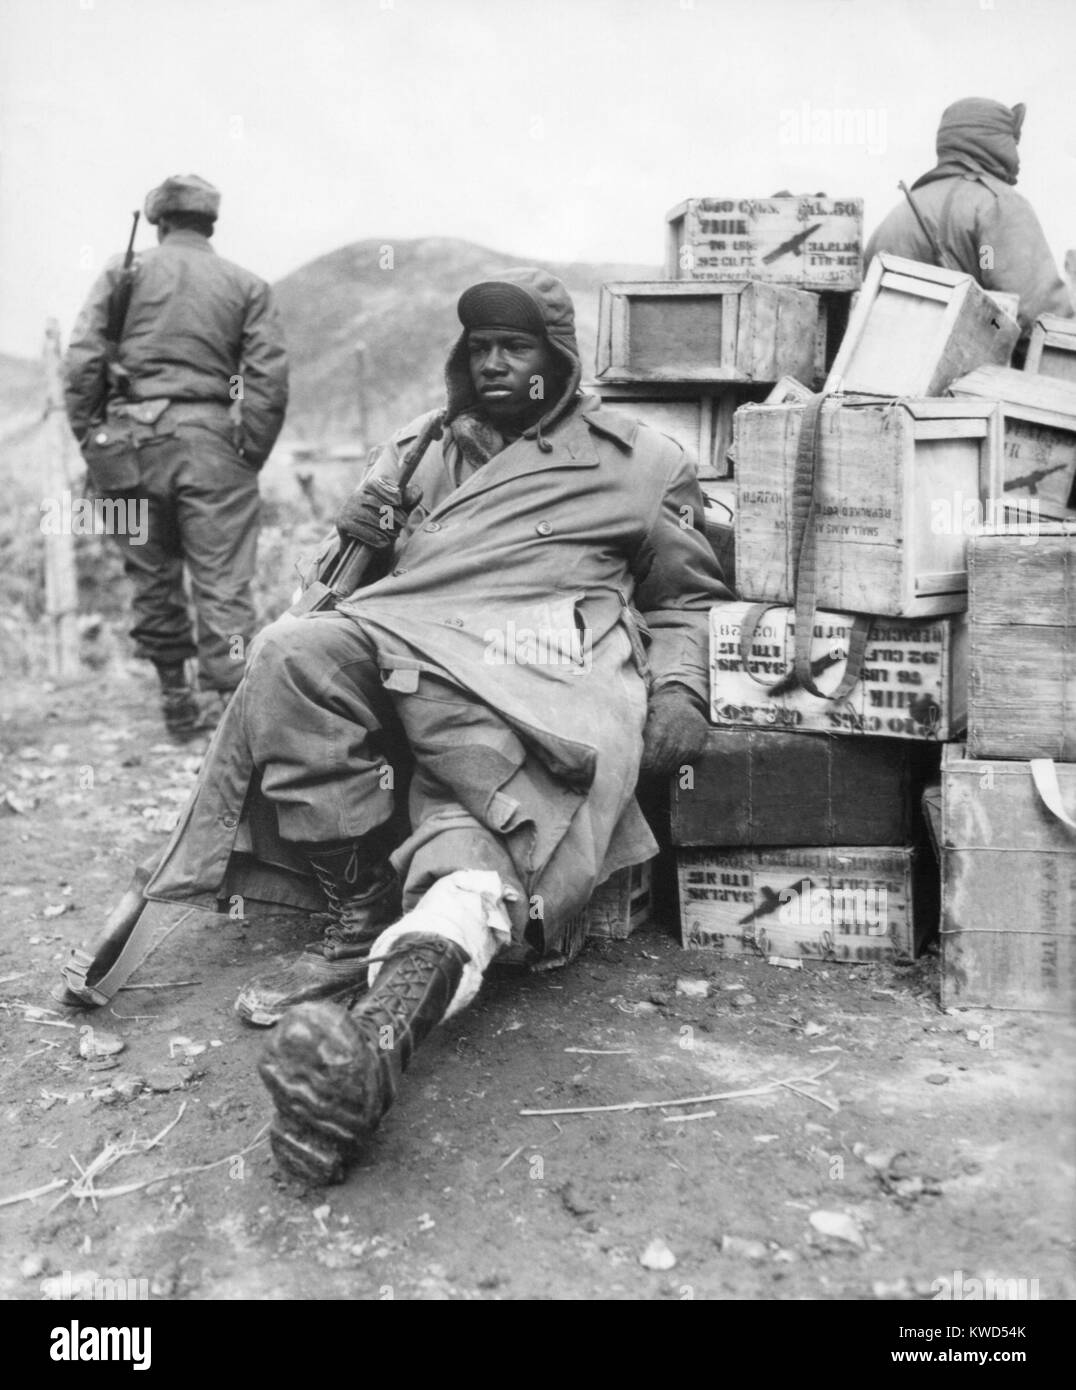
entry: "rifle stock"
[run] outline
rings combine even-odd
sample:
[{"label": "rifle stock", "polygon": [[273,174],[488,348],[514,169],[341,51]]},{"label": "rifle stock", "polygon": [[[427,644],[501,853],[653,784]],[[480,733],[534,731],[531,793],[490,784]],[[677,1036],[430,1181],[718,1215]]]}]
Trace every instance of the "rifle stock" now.
[{"label": "rifle stock", "polygon": [[[332,611],[339,601],[348,597],[359,587],[377,552],[365,543],[350,537],[342,537],[340,543],[324,563],[319,574],[306,588],[289,611],[294,617],[313,612]],[[402,499],[409,482],[431,443],[443,434],[444,412],[438,412],[427,423],[401,461],[398,470],[392,474],[377,474],[377,463],[362,481],[364,485],[376,475],[396,486]]]}]

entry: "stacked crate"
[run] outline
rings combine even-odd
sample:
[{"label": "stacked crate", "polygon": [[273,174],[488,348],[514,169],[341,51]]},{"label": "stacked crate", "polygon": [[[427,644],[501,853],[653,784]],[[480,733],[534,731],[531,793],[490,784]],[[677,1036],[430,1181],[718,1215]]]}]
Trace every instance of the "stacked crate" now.
[{"label": "stacked crate", "polygon": [[[953,397],[995,403],[1000,407],[1004,424],[1003,463],[992,494],[1005,512],[1023,514],[1025,519],[1076,519],[1076,379],[1065,380],[1061,375],[1035,374],[995,365],[981,367],[954,381],[948,390]],[[1071,355],[1057,351],[1058,362]]]},{"label": "stacked crate", "polygon": [[824,377],[847,323],[852,299],[862,280],[862,200],[828,198],[825,194],[796,196],[781,194],[770,198],[694,198],[678,204],[666,216],[666,273],[669,277],[716,281],[739,278],[793,286],[819,294],[813,370],[799,379],[811,387]]},{"label": "stacked crate", "polygon": [[987,362],[1007,362],[1019,327],[968,277],[887,256],[873,262],[820,396],[809,399],[786,382],[772,404],[743,406],[735,416],[737,601],[716,605],[711,615],[712,735],[708,755],[682,776],[674,794],[673,839],[679,846],[683,943],[775,955],[870,961],[915,955],[937,921],[937,879],[914,810],[922,784],[939,763],[939,745],[961,737],[966,724],[967,596],[965,500],[981,513],[1001,467],[1002,419],[996,403],[939,398],[955,377]]},{"label": "stacked crate", "polygon": [[946,748],[936,835],[942,863],[942,999],[945,1004],[1070,1011],[1076,1002],[1076,522],[1003,525],[974,536],[969,547],[969,698],[967,747]]},{"label": "stacked crate", "polygon": [[[861,281],[862,201],[781,196],[770,199],[692,199],[668,213],[666,280],[605,284],[601,296],[595,381],[589,384],[607,405],[640,419],[678,441],[695,460],[706,504],[705,527],[727,582],[734,587],[734,486],[730,456],[734,414],[744,404],[807,394],[828,368],[835,340],[833,326],[845,324],[852,295]],[[629,881],[624,870],[598,889],[576,933],[623,936],[646,920],[650,880]]]},{"label": "stacked crate", "polygon": [[596,372],[598,390],[604,401],[662,429],[689,447],[697,459],[700,479],[728,477],[727,451],[731,440],[733,414],[740,404],[764,399],[779,378],[787,374],[802,378],[813,373],[819,306],[818,296],[793,287],[748,281],[714,283],[688,280],[613,282],[601,287]]},{"label": "stacked crate", "polygon": [[861,280],[862,201],[781,195],[770,199],[700,198],[687,200],[667,214],[666,280],[607,284],[602,291],[595,387],[605,403],[624,410],[677,439],[695,458],[707,508],[706,528],[727,580],[734,583],[732,462],[733,416],[740,405],[767,400],[778,381],[813,385],[824,376],[853,294]]},{"label": "stacked crate", "polygon": [[1076,383],[1076,319],[1047,314],[1043,314],[1036,320],[1031,332],[1023,371],[1031,374],[1045,376]]},{"label": "stacked crate", "polygon": [[1003,451],[987,520],[995,524],[972,539],[969,548],[969,717],[967,747],[946,750],[939,796],[923,803],[932,819],[942,872],[942,997],[945,1004],[1070,1011],[1076,1002],[1076,556],[1076,333],[1073,321],[1044,315],[1034,325],[1023,372],[996,364],[984,364],[953,381],[948,392],[955,398],[997,404],[1003,423]]}]

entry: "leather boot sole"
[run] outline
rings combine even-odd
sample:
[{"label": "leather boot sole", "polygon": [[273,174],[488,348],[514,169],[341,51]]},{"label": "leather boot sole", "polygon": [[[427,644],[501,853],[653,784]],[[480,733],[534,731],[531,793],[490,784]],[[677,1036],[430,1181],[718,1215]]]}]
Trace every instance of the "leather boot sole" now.
[{"label": "leather boot sole", "polygon": [[241,990],[235,1002],[235,1011],[249,1024],[261,1027],[273,1027],[289,1009],[300,1004],[323,1000],[353,1001],[366,987],[367,965],[365,959],[347,958],[330,960],[314,950],[301,953],[284,966],[256,977]]},{"label": "leather boot sole", "polygon": [[339,1183],[347,1176],[348,1156],[343,1147],[286,1117],[278,1115],[272,1125],[269,1136],[271,1148],[277,1163],[284,1172],[311,1185],[319,1186]]},{"label": "leather boot sole", "polygon": [[329,1002],[303,1004],[289,1011],[260,1060],[258,1071],[278,1111],[269,1135],[274,1154],[284,1170],[308,1182],[323,1184],[340,1181],[379,1121],[381,1111],[377,1054],[345,1009]]},{"label": "leather boot sole", "polygon": [[259,1062],[259,1073],[278,1111],[270,1134],[273,1151],[283,1168],[310,1183],[338,1182],[367,1142],[393,1101],[413,1052],[444,1015],[456,991],[470,956],[457,943],[433,934],[411,933],[399,936],[371,991],[353,1012],[329,1002],[303,1003],[287,1012]]}]

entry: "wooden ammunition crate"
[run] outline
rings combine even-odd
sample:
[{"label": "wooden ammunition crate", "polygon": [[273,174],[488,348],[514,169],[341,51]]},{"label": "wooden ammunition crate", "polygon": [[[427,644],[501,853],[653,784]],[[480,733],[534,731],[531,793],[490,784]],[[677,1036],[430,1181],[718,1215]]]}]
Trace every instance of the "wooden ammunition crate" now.
[{"label": "wooden ammunition crate", "polygon": [[[923,620],[880,618],[873,621],[861,679],[842,703],[827,701],[804,691],[790,674],[793,664],[795,616],[789,608],[774,608],[764,614],[752,641],[750,667],[767,684],[761,685],[743,669],[739,640],[744,619],[755,605],[728,600],[711,608],[711,722],[719,727],[753,727],[940,741],[958,738],[966,726],[967,623],[965,615]],[[836,690],[844,671],[854,615],[820,610],[816,615],[812,645],[812,667],[817,685],[824,691]]]},{"label": "wooden ammunition crate", "polygon": [[812,290],[854,291],[862,281],[863,199],[839,199],[808,195],[787,195],[760,199],[703,197],[684,200],[666,214],[666,275],[671,279],[722,280],[739,279],[795,285]]},{"label": "wooden ammunition crate", "polygon": [[651,911],[652,887],[651,863],[647,862],[622,869],[597,888],[592,896],[585,913],[587,919],[586,936],[622,940],[649,923]]},{"label": "wooden ammunition crate", "polygon": [[1035,321],[1031,331],[1024,368],[1025,372],[1064,380],[1076,384],[1076,319],[1044,314]]},{"label": "wooden ammunition crate", "polygon": [[705,504],[704,525],[707,537],[722,571],[723,578],[730,589],[735,592],[735,487],[731,481],[721,482],[704,482],[702,488]]},{"label": "wooden ammunition crate", "polygon": [[972,539],[969,546],[969,649],[968,752],[972,758],[1049,758],[1076,763],[1076,523],[1016,528],[986,532]]},{"label": "wooden ammunition crate", "polygon": [[[892,616],[917,617],[961,611],[967,606],[965,502],[980,506],[999,470],[1003,426],[997,405],[926,399],[882,403],[874,398],[837,398],[823,406],[816,468],[814,525],[818,604],[838,610]],[[744,407],[735,415],[735,451],[737,459],[736,547],[740,594],[755,601],[793,602],[795,557],[791,543],[796,455],[805,409],[804,405]]]},{"label": "wooden ammunition crate", "polygon": [[708,390],[695,386],[668,384],[635,384],[598,382],[593,387],[606,406],[636,418],[678,441],[695,460],[699,478],[707,479],[730,477],[731,467],[727,456],[732,443],[734,414],[741,405],[762,400],[768,389],[763,385],[728,385]]},{"label": "wooden ammunition crate", "polygon": [[677,846],[702,846],[885,845],[910,841],[920,822],[918,804],[921,787],[937,766],[939,750],[929,745],[883,738],[839,739],[820,734],[744,729],[710,730],[704,754],[672,780],[670,840]]},{"label": "wooden ammunition crate", "polygon": [[984,366],[952,382],[948,393],[954,397],[999,402],[1003,420],[1004,438],[1001,472],[993,490],[1006,504],[1019,505],[1033,514],[1055,519],[1076,518],[1076,383],[997,366]]},{"label": "wooden ammunition crate", "polygon": [[677,852],[682,946],[709,949],[731,957],[756,954],[853,962],[884,961],[914,957],[937,925],[937,896],[933,865],[923,865],[920,850],[903,847],[837,847],[772,849],[684,849]]},{"label": "wooden ammunition crate", "polygon": [[744,282],[713,284],[694,281],[642,281],[605,284],[601,291],[595,373],[601,381],[686,383],[727,382],[775,383],[785,373],[811,380],[815,358],[819,307],[818,296],[790,287]]},{"label": "wooden ammunition crate", "polygon": [[953,380],[985,363],[1007,364],[1019,335],[1019,324],[1004,313],[969,275],[885,254],[874,256],[824,387],[827,391],[899,397],[939,396]]},{"label": "wooden ammunition crate", "polygon": [[[1068,827],[1047,808],[1034,784],[1031,761],[981,761],[968,758],[963,747],[955,744],[942,751],[942,1005],[1071,1012],[1076,1003],[1076,831]],[[1056,771],[1065,812],[1076,822],[1076,765],[1056,764]]]},{"label": "wooden ammunition crate", "polygon": [[586,938],[596,937],[622,940],[649,923],[652,903],[652,861],[624,868],[613,874],[595,889],[585,909],[566,922],[563,931],[561,951],[569,960],[577,954]]}]

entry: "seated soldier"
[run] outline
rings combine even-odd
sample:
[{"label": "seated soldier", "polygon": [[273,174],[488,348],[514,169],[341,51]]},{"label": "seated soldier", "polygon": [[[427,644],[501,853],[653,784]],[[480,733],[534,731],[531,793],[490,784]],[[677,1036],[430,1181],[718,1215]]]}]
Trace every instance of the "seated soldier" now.
[{"label": "seated soldier", "polygon": [[[657,846],[634,798],[640,767],[663,775],[698,755],[707,732],[707,609],[729,595],[703,530],[703,504],[692,461],[676,442],[582,394],[572,301],[560,280],[539,270],[520,270],[468,288],[457,304],[463,330],[447,359],[447,410],[398,432],[377,467],[389,474],[421,434],[434,435],[405,494],[368,481],[341,510],[338,528],[380,551],[379,575],[331,612],[286,615],[260,634],[181,825],[145,893],[154,898],[225,897],[241,888],[255,856],[264,861],[245,891],[266,898],[268,866],[309,866],[331,911],[326,934],[281,972],[253,981],[236,1006],[247,1022],[278,1025],[259,1069],[277,1108],[271,1143],[282,1166],[314,1182],[339,1180],[391,1103],[414,1048],[435,1024],[472,1000],[493,957],[524,959],[557,952],[564,926],[610,873],[652,857]],[[399,805],[405,746],[412,771],[406,808]]]}]

